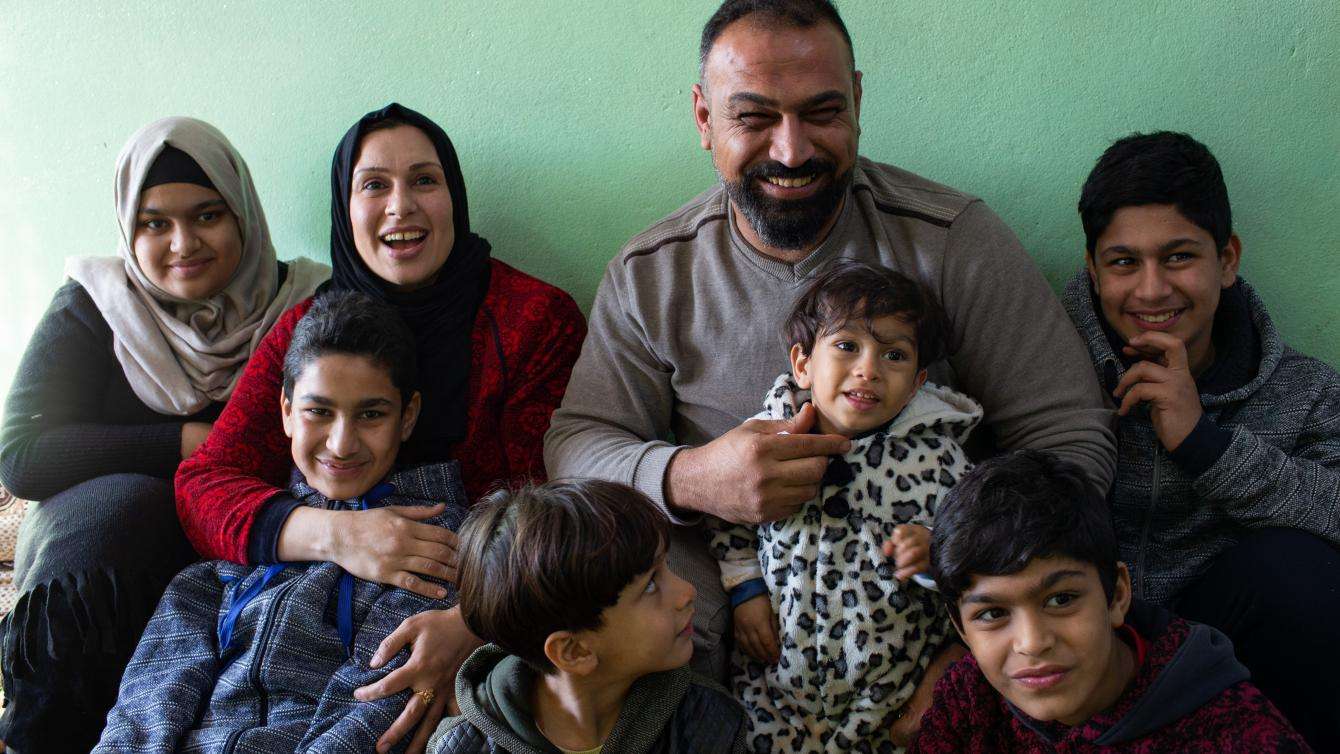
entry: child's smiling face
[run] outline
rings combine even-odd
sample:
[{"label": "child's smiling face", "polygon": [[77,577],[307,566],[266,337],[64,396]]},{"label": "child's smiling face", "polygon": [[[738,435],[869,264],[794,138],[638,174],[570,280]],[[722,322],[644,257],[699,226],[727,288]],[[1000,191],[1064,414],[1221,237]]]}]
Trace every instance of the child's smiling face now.
[{"label": "child's smiling face", "polygon": [[391,470],[402,442],[410,436],[418,413],[419,396],[416,392],[403,408],[400,390],[393,384],[388,369],[364,356],[328,352],[308,362],[294,383],[291,396],[281,395],[281,408],[285,432],[291,439],[291,458],[311,486],[331,500],[346,500],[359,496],[377,484]]},{"label": "child's smiling face", "polygon": [[894,314],[873,319],[868,329],[861,317],[853,318],[836,331],[825,333],[816,338],[812,353],[806,355],[799,343],[792,346],[791,352],[792,374],[801,388],[810,390],[818,418],[818,429],[823,432],[852,437],[887,423],[903,409],[926,379],[926,370],[918,368],[916,333],[912,324]]}]

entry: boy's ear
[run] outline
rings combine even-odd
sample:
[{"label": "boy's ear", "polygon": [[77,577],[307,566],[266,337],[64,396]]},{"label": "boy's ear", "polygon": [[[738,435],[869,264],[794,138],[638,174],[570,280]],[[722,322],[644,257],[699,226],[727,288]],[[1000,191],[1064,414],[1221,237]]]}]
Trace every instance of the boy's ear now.
[{"label": "boy's ear", "polygon": [[407,441],[412,433],[417,421],[421,408],[421,394],[416,390],[402,409],[401,416],[401,427],[400,438],[402,442]]},{"label": "boy's ear", "polygon": [[281,396],[280,400],[281,406],[281,416],[285,435],[291,439],[293,436],[293,431],[292,402],[288,395],[281,391]]},{"label": "boy's ear", "polygon": [[1221,273],[1221,288],[1229,288],[1236,280],[1241,258],[1241,243],[1239,237],[1235,234],[1231,234],[1228,243],[1220,250],[1218,259]]},{"label": "boy's ear", "polygon": [[915,380],[915,386],[913,392],[921,388],[925,383],[928,377],[928,371],[926,368],[922,368],[918,373]]},{"label": "boy's ear", "polygon": [[1132,598],[1132,588],[1129,570],[1124,562],[1118,562],[1116,577],[1112,598],[1109,605],[1109,615],[1112,627],[1117,628],[1124,624],[1126,615],[1130,607]]},{"label": "boy's ear", "polygon": [[946,605],[951,622],[960,638],[967,644],[967,641],[962,624],[962,618],[957,604]]},{"label": "boy's ear", "polygon": [[577,676],[585,676],[595,671],[598,665],[598,658],[587,643],[576,633],[568,631],[558,631],[548,635],[543,648],[547,659],[560,671]]},{"label": "boy's ear", "polygon": [[805,353],[801,344],[797,343],[792,345],[789,356],[791,364],[792,375],[799,387],[803,389],[810,389],[812,385],[812,377],[808,371],[810,356]]}]

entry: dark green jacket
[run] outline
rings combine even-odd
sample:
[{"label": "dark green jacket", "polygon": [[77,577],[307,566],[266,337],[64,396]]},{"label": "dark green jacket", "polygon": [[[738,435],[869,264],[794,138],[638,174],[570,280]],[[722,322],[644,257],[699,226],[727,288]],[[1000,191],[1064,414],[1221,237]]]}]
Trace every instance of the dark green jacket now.
[{"label": "dark green jacket", "polygon": [[[601,754],[743,754],[746,721],[742,709],[723,687],[684,668],[647,675],[633,685]],[[429,754],[558,754],[559,750],[547,741],[537,728],[530,710],[530,693],[536,674],[519,659],[494,645],[484,646],[471,655],[458,674],[455,691],[462,715],[444,719],[428,743]]]}]

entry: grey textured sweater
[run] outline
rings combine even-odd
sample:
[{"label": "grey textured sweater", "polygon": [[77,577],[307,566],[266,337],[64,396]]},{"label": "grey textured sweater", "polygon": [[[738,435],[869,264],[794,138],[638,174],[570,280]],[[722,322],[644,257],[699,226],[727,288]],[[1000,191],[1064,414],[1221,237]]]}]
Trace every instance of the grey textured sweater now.
[{"label": "grey textured sweater", "polygon": [[755,414],[758,389],[789,368],[780,326],[800,289],[823,263],[842,256],[890,266],[925,282],[940,299],[950,317],[952,357],[931,369],[931,380],[969,395],[985,408],[984,431],[977,433],[997,447],[1053,449],[1082,465],[1105,490],[1116,463],[1109,418],[1083,349],[1054,294],[1012,232],[981,201],[899,169],[861,158],[855,168],[853,187],[828,238],[804,260],[792,266],[761,255],[739,236],[724,189],[716,185],[635,238],[609,263],[591,311],[589,331],[562,404],[545,439],[545,461],[550,477],[592,476],[630,483],[661,504],[666,466],[679,447],[707,443]]},{"label": "grey textured sweater", "polygon": [[[1259,358],[1234,385],[1208,388],[1206,372],[1198,381],[1204,413],[1201,423],[1183,445],[1198,445],[1196,452],[1168,453],[1158,441],[1147,410],[1138,410],[1118,421],[1119,462],[1111,500],[1122,559],[1130,566],[1136,596],[1167,606],[1246,531],[1266,527],[1288,527],[1306,531],[1340,546],[1340,374],[1324,363],[1286,347],[1253,289],[1242,279],[1222,297],[1215,328],[1235,320],[1226,307],[1239,307],[1248,333],[1231,346],[1245,350],[1259,344]],[[1063,302],[1088,345],[1095,371],[1109,392],[1126,370],[1113,348],[1095,306],[1087,274],[1081,270],[1067,285]]]}]

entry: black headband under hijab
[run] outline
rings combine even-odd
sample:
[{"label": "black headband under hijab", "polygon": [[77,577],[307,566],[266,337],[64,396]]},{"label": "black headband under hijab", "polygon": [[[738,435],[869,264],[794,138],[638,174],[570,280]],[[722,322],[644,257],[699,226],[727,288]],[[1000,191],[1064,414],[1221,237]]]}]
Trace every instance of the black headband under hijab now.
[{"label": "black headband under hijab", "polygon": [[[359,291],[395,306],[415,336],[419,362],[418,388],[422,395],[422,407],[412,437],[400,450],[400,462],[407,464],[448,459],[451,445],[465,439],[469,397],[468,390],[471,355],[471,334],[477,312],[488,288],[490,273],[490,244],[470,231],[466,190],[456,153],[446,133],[435,123],[417,112],[394,103],[363,116],[343,137],[335,151],[332,167],[331,240],[332,278],[323,289]],[[349,209],[352,175],[359,146],[369,127],[390,118],[421,130],[434,146],[443,169],[453,208],[454,245],[433,283],[413,291],[399,292],[370,270],[355,247]]]},{"label": "black headband under hijab", "polygon": [[189,183],[217,191],[216,187],[198,163],[189,154],[167,143],[155,158],[140,187],[141,193],[154,186],[172,183]]}]

